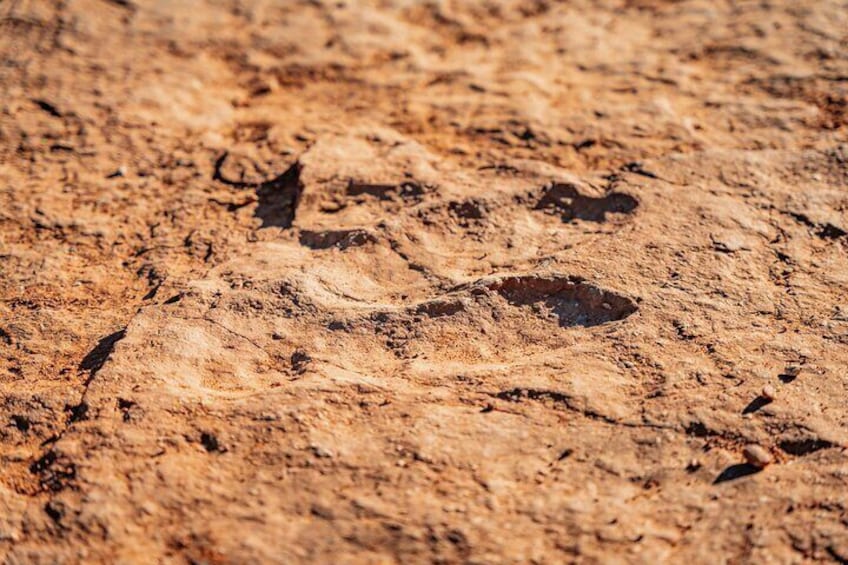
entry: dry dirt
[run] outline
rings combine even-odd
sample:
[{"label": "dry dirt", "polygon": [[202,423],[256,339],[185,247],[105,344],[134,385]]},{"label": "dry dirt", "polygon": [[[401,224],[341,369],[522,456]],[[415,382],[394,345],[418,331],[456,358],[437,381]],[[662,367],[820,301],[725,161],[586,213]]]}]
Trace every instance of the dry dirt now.
[{"label": "dry dirt", "polygon": [[[277,563],[848,562],[848,3],[844,0],[723,1],[701,0],[322,1],[2,0],[0,8],[0,549],[5,563]],[[762,470],[745,462],[743,452],[774,461]]]}]

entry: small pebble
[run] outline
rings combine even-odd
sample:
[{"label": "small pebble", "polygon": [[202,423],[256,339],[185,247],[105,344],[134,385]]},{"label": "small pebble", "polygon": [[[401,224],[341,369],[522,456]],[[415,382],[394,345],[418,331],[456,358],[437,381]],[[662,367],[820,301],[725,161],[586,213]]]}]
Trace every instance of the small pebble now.
[{"label": "small pebble", "polygon": [[105,176],[108,179],[127,176],[126,175],[126,167],[122,165],[119,168],[112,172]]},{"label": "small pebble", "polygon": [[323,458],[333,458],[333,453],[329,450],[317,445],[310,446],[313,453],[316,457]]},{"label": "small pebble", "polygon": [[752,444],[746,446],[743,450],[743,455],[748,463],[758,468],[762,469],[771,463],[773,459],[770,453],[762,447],[756,444]]},{"label": "small pebble", "polygon": [[788,364],[784,370],[784,374],[793,377],[795,377],[799,375],[801,371],[801,366],[796,364]]},{"label": "small pebble", "polygon": [[765,385],[761,392],[762,397],[770,401],[774,401],[777,397],[777,392],[775,388],[771,385]]}]

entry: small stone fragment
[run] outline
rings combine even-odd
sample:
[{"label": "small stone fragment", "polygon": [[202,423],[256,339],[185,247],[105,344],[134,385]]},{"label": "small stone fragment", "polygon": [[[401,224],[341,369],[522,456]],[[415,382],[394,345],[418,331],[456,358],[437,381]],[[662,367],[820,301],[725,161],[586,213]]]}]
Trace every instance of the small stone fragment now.
[{"label": "small stone fragment", "polygon": [[119,168],[112,172],[108,174],[105,178],[109,179],[126,176],[126,167],[122,165]]},{"label": "small stone fragment", "polygon": [[774,401],[777,397],[777,392],[775,388],[771,385],[765,385],[761,392],[762,397],[770,401]]},{"label": "small stone fragment", "polygon": [[743,455],[748,463],[758,468],[762,469],[771,463],[773,459],[770,453],[762,447],[756,444],[752,444],[746,446],[743,450]]},{"label": "small stone fragment", "polygon": [[311,445],[310,448],[315,456],[321,458],[333,458],[333,453],[329,450],[318,445]]}]

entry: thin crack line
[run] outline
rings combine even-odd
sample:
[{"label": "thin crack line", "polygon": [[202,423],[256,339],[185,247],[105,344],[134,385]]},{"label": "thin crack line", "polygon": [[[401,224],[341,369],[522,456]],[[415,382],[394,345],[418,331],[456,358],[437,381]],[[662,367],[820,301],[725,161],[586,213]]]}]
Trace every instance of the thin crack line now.
[{"label": "thin crack line", "polygon": [[202,317],[187,317],[175,316],[176,318],[187,321],[191,320],[200,321],[205,321],[217,326],[229,333],[246,341],[262,352],[268,355],[264,348],[251,338],[236,331],[230,328],[218,321],[213,319],[201,316]]}]

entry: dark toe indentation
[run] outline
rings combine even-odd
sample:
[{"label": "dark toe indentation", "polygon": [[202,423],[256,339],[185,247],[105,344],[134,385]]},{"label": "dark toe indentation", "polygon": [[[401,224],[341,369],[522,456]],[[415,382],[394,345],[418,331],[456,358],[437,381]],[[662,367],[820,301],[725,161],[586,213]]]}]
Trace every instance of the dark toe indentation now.
[{"label": "dark toe indentation", "polygon": [[542,304],[557,316],[560,327],[575,326],[592,326],[623,319],[634,313],[638,308],[634,301],[616,293],[604,290],[578,277],[530,275],[499,278],[486,284],[489,289],[497,292],[512,304],[520,306],[538,304]]},{"label": "dark toe indentation", "polygon": [[616,192],[611,192],[601,197],[594,197],[581,194],[576,185],[565,183],[554,183],[545,189],[542,196],[535,206],[535,210],[547,210],[560,214],[563,221],[567,222],[576,219],[601,223],[607,221],[607,214],[613,213],[624,214],[632,213],[638,205],[638,201],[634,197],[624,193]]},{"label": "dark toe indentation", "polygon": [[304,230],[300,233],[299,240],[300,244],[315,250],[321,250],[335,247],[343,250],[352,247],[356,247],[371,243],[376,242],[375,236],[365,230],[357,229],[352,229],[348,230],[324,230],[320,231]]}]

